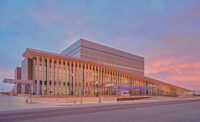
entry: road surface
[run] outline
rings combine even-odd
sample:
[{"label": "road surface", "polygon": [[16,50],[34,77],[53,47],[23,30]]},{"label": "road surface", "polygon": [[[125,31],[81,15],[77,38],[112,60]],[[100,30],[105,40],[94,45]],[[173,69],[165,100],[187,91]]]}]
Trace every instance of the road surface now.
[{"label": "road surface", "polygon": [[69,121],[78,122],[133,122],[187,122],[200,122],[200,99],[188,99],[184,100],[180,100],[166,101],[158,101],[147,103],[135,103],[127,102],[110,105],[104,105],[104,104],[93,106],[66,107],[61,108],[49,109],[42,109],[32,110],[20,111],[4,112],[0,112],[0,122],[13,121],[25,121],[48,122],[53,121],[57,122],[60,121],[64,121],[71,122]]}]

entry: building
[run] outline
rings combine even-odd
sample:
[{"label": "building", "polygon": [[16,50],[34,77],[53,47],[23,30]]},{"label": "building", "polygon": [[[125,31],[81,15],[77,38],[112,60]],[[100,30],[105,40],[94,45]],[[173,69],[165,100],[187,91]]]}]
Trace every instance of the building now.
[{"label": "building", "polygon": [[45,95],[52,96],[56,95],[77,96],[95,96],[99,95],[108,96],[106,95],[116,96],[120,95],[121,91],[128,91],[129,95],[146,95],[150,96],[167,95],[177,95],[184,94],[191,91],[186,89],[153,79],[144,76],[144,58],[118,50],[101,45],[81,39],[65,50],[60,54],[37,50],[33,49],[26,49],[23,55],[24,59],[21,64],[21,69],[17,68],[15,74],[21,76],[14,79],[4,79],[4,83],[14,83],[18,85],[23,85],[25,89],[23,93],[27,93],[37,95]]},{"label": "building", "polygon": [[127,72],[132,74],[145,76],[144,75],[144,58],[139,56],[135,55],[119,50],[113,48],[107,47],[103,45],[95,43],[82,39],[80,39],[69,47],[60,53],[68,56],[70,56],[79,58],[83,59],[100,64],[104,65]]}]

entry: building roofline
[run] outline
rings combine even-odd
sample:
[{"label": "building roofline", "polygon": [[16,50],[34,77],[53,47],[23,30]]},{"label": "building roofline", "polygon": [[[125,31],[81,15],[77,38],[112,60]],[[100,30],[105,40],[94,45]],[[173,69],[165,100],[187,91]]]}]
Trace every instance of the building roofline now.
[{"label": "building roofline", "polygon": [[190,92],[193,90],[190,90],[180,87],[167,83],[165,83],[165,82],[150,78],[145,76],[141,76],[133,74],[123,71],[119,70],[120,69],[115,69],[115,68],[100,64],[93,62],[83,59],[73,57],[69,56],[66,56],[62,54],[60,54],[49,52],[38,50],[27,48],[23,55],[26,58],[31,58],[31,59],[37,56],[39,56],[47,58],[62,59],[69,59],[67,60],[71,59],[70,60],[83,62],[97,65],[100,65],[109,69],[114,70],[120,72],[126,73],[127,75],[131,75],[136,77],[139,78],[144,78],[152,80],[150,81],[152,82],[159,85],[162,84],[168,86],[170,86],[174,88],[179,89]]},{"label": "building roofline", "polygon": [[[122,52],[120,53],[125,53],[129,55],[136,56],[134,57],[140,58],[144,60],[144,57],[142,56],[137,55],[126,51],[117,49],[113,47],[106,46],[106,45],[94,42],[84,39],[80,38],[78,41],[79,41],[79,40],[85,42],[83,41],[97,45],[99,45],[112,50]],[[76,42],[75,41],[75,43],[76,43]]]}]

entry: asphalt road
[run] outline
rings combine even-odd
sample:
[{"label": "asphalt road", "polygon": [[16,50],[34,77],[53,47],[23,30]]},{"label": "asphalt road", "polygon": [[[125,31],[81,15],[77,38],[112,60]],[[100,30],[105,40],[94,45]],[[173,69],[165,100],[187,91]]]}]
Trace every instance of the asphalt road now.
[{"label": "asphalt road", "polygon": [[52,109],[40,109],[32,111],[31,110],[27,111],[20,111],[6,112],[0,113],[0,122],[19,121],[31,121],[42,122],[49,121],[47,122],[53,121],[57,122],[58,121],[64,121],[71,122],[69,121],[78,122],[133,122],[187,122],[200,122],[200,99],[184,100],[162,101],[159,101],[147,103],[122,103],[110,105],[103,105],[105,104],[94,106],[89,106],[71,107],[67,107]]}]

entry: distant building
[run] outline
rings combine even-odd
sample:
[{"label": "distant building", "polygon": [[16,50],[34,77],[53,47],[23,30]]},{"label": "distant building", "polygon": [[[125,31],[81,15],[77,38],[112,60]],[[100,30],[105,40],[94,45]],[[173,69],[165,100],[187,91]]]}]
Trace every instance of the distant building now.
[{"label": "distant building", "polygon": [[80,39],[62,52],[60,54],[43,51],[32,49],[26,49],[23,55],[24,59],[21,64],[21,67],[17,67],[15,73],[15,79],[4,79],[4,83],[15,83],[16,85],[14,88],[15,94],[23,93],[26,94],[45,95],[52,96],[56,95],[75,96],[95,96],[100,94],[104,96],[108,95],[114,96],[118,96],[121,91],[128,91],[130,96],[135,95],[157,96],[160,95],[177,95],[184,94],[191,91],[186,89],[153,79],[144,76],[144,58],[122,51],[108,47],[95,43]]}]

